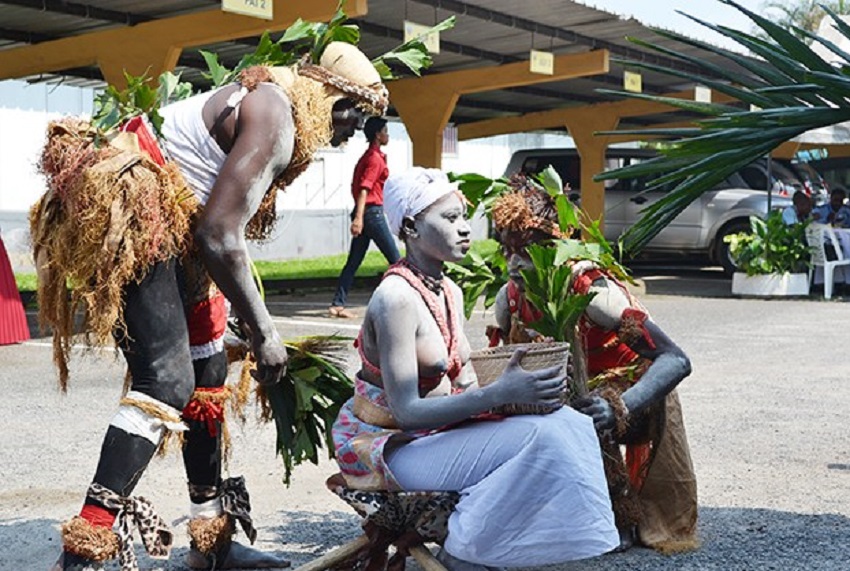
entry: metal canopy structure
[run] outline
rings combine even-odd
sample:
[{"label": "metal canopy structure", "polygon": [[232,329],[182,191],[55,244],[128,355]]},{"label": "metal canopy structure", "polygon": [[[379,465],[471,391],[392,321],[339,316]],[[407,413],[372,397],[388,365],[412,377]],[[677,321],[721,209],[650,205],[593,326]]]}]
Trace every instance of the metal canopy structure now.
[{"label": "metal canopy structure", "polygon": [[[402,43],[404,20],[430,26],[452,15],[458,16],[455,28],[441,34],[440,53],[434,56],[434,64],[423,77],[390,82],[393,111],[405,122],[414,144],[414,163],[439,167],[443,129],[448,122],[456,124],[461,139],[536,129],[569,129],[583,159],[582,202],[591,215],[602,215],[602,185],[592,181],[592,174],[604,168],[604,150],[613,138],[592,136],[593,131],[686,122],[693,118],[669,107],[597,93],[599,88],[621,89],[625,67],[617,58],[642,61],[693,72],[687,64],[631,44],[627,36],[649,40],[688,55],[727,65],[727,61],[712,53],[661,38],[639,22],[568,0],[348,0],[344,9],[362,29],[361,48],[372,58]],[[174,69],[200,88],[207,84],[200,70],[207,69],[199,49],[216,52],[225,65],[233,66],[243,54],[252,51],[262,30],[269,29],[274,37],[299,17],[309,20],[328,20],[336,9],[336,0],[274,0],[275,20],[268,21],[220,12],[220,2],[208,0],[0,0],[0,79],[14,78],[87,86],[123,82],[124,70],[136,75]],[[693,86],[666,75],[642,71],[643,92],[693,97]],[[555,73],[551,76],[530,73],[528,61],[531,48],[555,53]]]},{"label": "metal canopy structure", "polygon": [[[574,54],[604,48],[614,57],[671,65],[690,72],[687,67],[631,44],[625,38],[629,36],[652,40],[689,54],[717,60],[706,52],[664,40],[636,20],[627,19],[575,2],[560,0],[531,0],[520,3],[509,0],[368,0],[368,14],[354,18],[362,33],[361,47],[371,56],[380,55],[402,42],[404,19],[429,25],[454,14],[459,18],[456,28],[442,34],[441,49],[429,74],[526,61],[531,48],[562,54]],[[58,0],[0,0],[0,78],[9,78],[11,70],[1,51],[109,30],[130,29],[143,23],[210,11],[218,11],[221,3],[208,0],[81,0],[77,3]],[[533,87],[520,87],[465,95],[460,98],[450,120],[456,124],[555,108],[614,100],[595,92],[600,87],[616,89],[622,87],[623,65],[613,63],[607,73],[587,78],[543,83]],[[183,48],[175,66],[186,78],[200,86],[206,84],[199,70],[207,68],[197,50],[202,49],[218,53],[224,62],[233,63],[256,45],[256,39],[249,36],[222,42],[208,42]],[[22,78],[32,81],[59,81],[72,85],[98,86],[104,75],[95,63],[66,69],[39,69],[34,61]],[[643,89],[648,93],[667,93],[688,87],[667,76],[644,74]],[[285,2],[289,13],[314,12],[308,8],[316,2]],[[651,118],[633,121],[637,125],[658,122]],[[226,14],[229,20],[241,21],[247,18]],[[347,2],[349,13],[356,3]],[[115,51],[124,51],[119,43]],[[258,28],[264,21],[256,20]]]}]

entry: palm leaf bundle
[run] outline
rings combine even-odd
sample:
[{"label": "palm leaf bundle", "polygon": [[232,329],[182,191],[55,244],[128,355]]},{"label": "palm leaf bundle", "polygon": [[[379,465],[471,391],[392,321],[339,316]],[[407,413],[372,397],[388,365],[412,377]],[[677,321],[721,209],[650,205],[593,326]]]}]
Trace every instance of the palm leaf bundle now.
[{"label": "palm leaf bundle", "polygon": [[[738,101],[734,104],[707,103],[619,91],[599,90],[608,93],[663,103],[704,116],[691,128],[629,131],[639,138],[660,138],[668,142],[659,146],[660,156],[642,163],[596,175],[597,180],[648,176],[652,178],[647,191],[673,183],[676,187],[664,197],[644,210],[640,219],[622,237],[623,254],[635,255],[694,200],[740,168],[769,153],[781,144],[810,130],[850,121],[850,55],[832,42],[798,27],[781,26],[731,0],[718,0],[743,12],[767,39],[690,17],[694,21],[735,41],[755,55],[756,59],[669,31],[655,29],[658,35],[711,52],[727,60],[730,66],[720,65],[639,39],[628,38],[634,43],[697,67],[702,73],[691,73],[643,62],[620,61],[634,67],[678,77],[685,81],[703,85]],[[822,46],[843,62],[840,68],[832,67],[800,37]],[[850,27],[835,12],[823,7],[840,33],[850,39]]]},{"label": "palm leaf bundle", "polygon": [[331,429],[341,407],[353,394],[353,382],[346,374],[346,355],[351,339],[338,336],[312,336],[284,342],[288,352],[287,370],[280,382],[272,386],[258,386],[257,393],[261,408],[261,419],[274,422],[276,429],[276,448],[283,461],[285,473],[284,482],[289,486],[293,468],[306,461],[317,464],[319,460],[319,449],[326,447],[329,459],[335,457]]}]

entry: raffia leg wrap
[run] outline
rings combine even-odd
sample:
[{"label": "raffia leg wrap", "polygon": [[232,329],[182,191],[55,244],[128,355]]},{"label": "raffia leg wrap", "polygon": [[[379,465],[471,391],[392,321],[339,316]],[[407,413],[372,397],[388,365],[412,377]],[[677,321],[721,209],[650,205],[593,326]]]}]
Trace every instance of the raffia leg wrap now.
[{"label": "raffia leg wrap", "polygon": [[226,551],[236,531],[234,518],[228,514],[223,514],[212,518],[197,518],[189,521],[188,530],[192,547],[206,557],[215,556]]},{"label": "raffia leg wrap", "polygon": [[640,520],[641,512],[639,499],[629,480],[627,469],[618,444],[614,442],[609,438],[603,436],[600,440],[603,456],[603,463],[617,529],[624,530],[636,526]]},{"label": "raffia leg wrap", "polygon": [[76,516],[62,525],[62,539],[65,550],[79,556],[95,562],[102,562],[117,557],[120,549],[120,540],[117,534],[110,529],[92,524],[81,517]]}]

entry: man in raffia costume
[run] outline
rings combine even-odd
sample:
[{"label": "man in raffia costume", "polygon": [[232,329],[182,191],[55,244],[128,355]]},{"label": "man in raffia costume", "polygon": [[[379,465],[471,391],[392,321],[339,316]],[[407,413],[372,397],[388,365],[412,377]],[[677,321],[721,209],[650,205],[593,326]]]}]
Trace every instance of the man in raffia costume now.
[{"label": "man in raffia costume", "polygon": [[256,67],[243,71],[239,82],[162,108],[164,140],[157,141],[140,118],[130,121],[106,144],[85,121],[67,119],[51,124],[41,164],[50,188],[31,212],[31,229],[38,268],[41,320],[54,331],[54,354],[62,388],[66,388],[75,314],[82,313],[85,340],[90,344],[117,343],[128,361],[128,389],[107,430],[96,472],[80,513],[62,526],[63,553],[55,569],[80,571],[100,568],[103,562],[118,556],[123,571],[138,569],[132,545],[132,529],[135,525],[151,557],[168,558],[173,536],[147,500],[130,494],[154,454],[174,434],[181,438],[191,503],[189,567],[196,568],[267,568],[289,566],[289,562],[231,541],[238,522],[253,543],[255,534],[243,478],[221,478],[225,430],[224,405],[247,395],[247,386],[233,394],[225,384],[227,364],[223,341],[229,302],[250,331],[256,380],[262,384],[277,383],[286,366],[286,352],[251,275],[245,238],[267,238],[275,221],[275,195],[306,169],[318,147],[341,144],[354,133],[366,114],[382,115],[389,98],[373,65],[354,45],[331,42],[316,65],[304,62],[288,68]]},{"label": "man in raffia costume", "polygon": [[[627,549],[636,540],[663,553],[683,552],[697,548],[697,488],[679,401],[675,388],[691,371],[689,359],[652,319],[647,311],[620,281],[603,269],[586,260],[571,261],[572,273],[569,286],[575,294],[594,294],[593,298],[579,321],[577,334],[584,363],[576,367],[576,373],[587,377],[588,396],[571,403],[574,408],[592,417],[600,439],[615,519],[621,538],[621,549]],[[492,216],[508,260],[510,280],[499,292],[494,303],[498,327],[491,329],[490,345],[535,341],[539,336],[529,325],[542,316],[525,298],[520,270],[533,267],[525,249],[529,245],[563,237],[559,229],[557,211],[552,198],[521,175],[511,180],[512,190],[493,203]],[[620,446],[626,446],[625,462]]]}]

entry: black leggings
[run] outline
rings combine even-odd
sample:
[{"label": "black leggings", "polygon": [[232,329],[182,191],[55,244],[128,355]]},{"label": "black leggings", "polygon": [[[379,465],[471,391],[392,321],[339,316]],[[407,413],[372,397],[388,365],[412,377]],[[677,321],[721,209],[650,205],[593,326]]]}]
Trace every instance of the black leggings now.
[{"label": "black leggings", "polygon": [[[226,356],[223,352],[193,363],[189,351],[189,338],[177,264],[174,260],[155,264],[139,283],[129,285],[125,291],[125,329],[116,333],[132,378],[131,389],[149,396],[180,411],[187,405],[196,386],[213,387],[224,385],[226,377]],[[129,495],[155,452],[157,445],[144,438],[110,426],[105,437],[94,481],[122,495]],[[221,466],[220,426],[216,437],[210,436],[205,423],[190,421],[183,456],[189,483],[202,486],[218,486]]]}]

